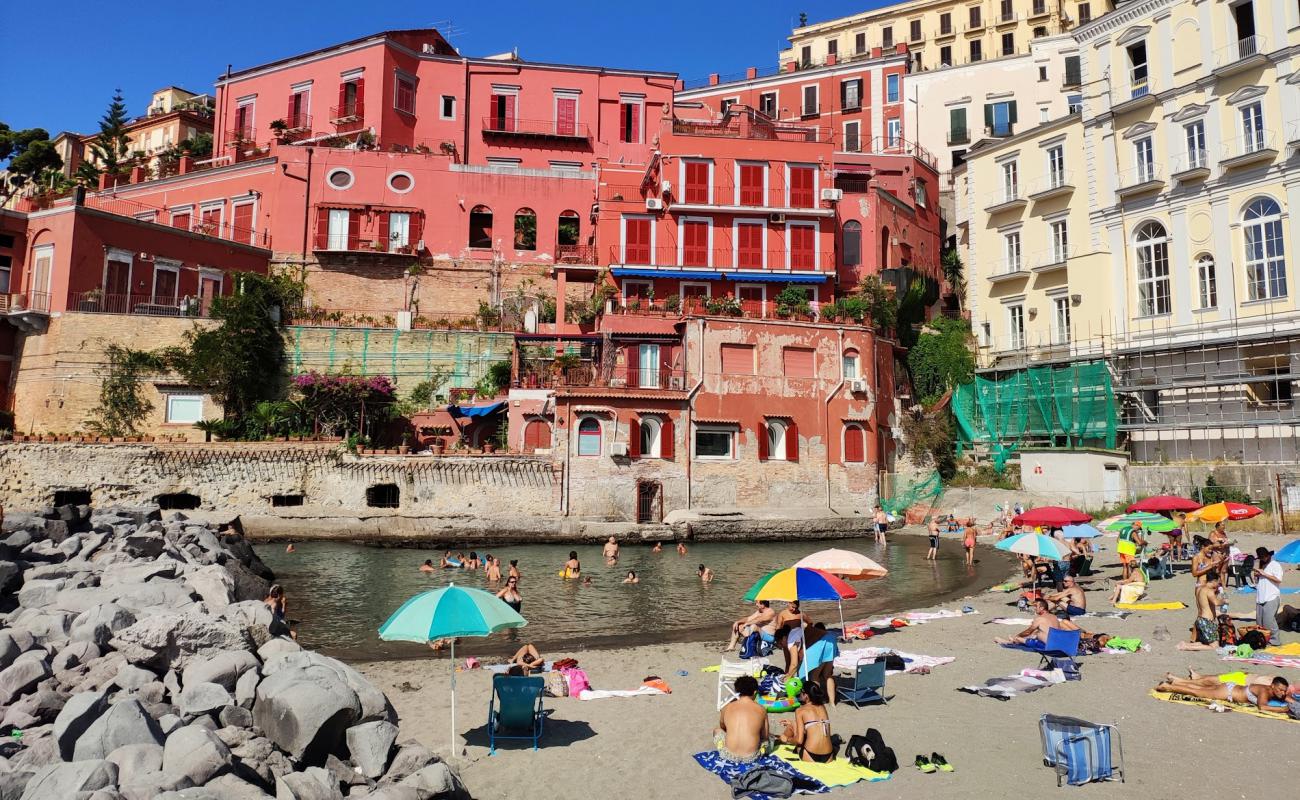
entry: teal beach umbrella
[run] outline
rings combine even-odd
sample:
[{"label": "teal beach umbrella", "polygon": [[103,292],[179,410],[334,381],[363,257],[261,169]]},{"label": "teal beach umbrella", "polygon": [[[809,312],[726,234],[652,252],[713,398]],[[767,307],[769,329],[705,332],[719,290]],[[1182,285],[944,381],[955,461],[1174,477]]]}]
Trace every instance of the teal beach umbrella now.
[{"label": "teal beach umbrella", "polygon": [[458,587],[454,583],[446,587],[424,592],[409,599],[379,628],[380,638],[387,641],[405,641],[425,644],[441,639],[451,639],[450,661],[451,671],[451,727],[453,752],[456,742],[455,709],[455,637],[485,637],[500,630],[523,627],[527,624],[525,619],[498,597],[480,589]]}]

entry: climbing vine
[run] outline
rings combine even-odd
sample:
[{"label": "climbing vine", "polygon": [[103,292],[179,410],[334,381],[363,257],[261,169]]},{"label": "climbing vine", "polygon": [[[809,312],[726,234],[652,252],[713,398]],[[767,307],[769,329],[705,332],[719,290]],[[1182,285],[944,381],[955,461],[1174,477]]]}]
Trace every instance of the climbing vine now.
[{"label": "climbing vine", "polygon": [[135,350],[112,344],[106,348],[107,363],[97,372],[102,379],[99,402],[86,421],[87,428],[98,435],[117,437],[137,434],[139,426],[154,409],[153,403],[142,393],[141,381],[144,376],[161,372],[168,368],[167,354]]}]

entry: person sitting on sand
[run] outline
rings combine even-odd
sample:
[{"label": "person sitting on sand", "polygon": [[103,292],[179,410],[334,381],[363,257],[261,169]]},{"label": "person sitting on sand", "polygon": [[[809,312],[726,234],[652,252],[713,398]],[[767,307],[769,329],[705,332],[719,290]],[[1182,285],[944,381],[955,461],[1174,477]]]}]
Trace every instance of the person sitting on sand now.
[{"label": "person sitting on sand", "polygon": [[608,540],[605,544],[602,550],[602,554],[609,565],[613,565],[617,563],[619,555],[619,546],[614,536],[610,536]]},{"label": "person sitting on sand", "polygon": [[496,593],[496,597],[500,598],[517,613],[520,613],[522,605],[522,598],[518,590],[518,578],[512,576],[507,579],[505,587]]},{"label": "person sitting on sand", "polygon": [[782,720],[784,729],[780,737],[781,742],[793,745],[801,760],[807,762],[829,763],[834,759],[835,745],[832,740],[829,716],[826,706],[828,700],[827,693],[819,683],[810,680],[805,682],[799,697],[801,704],[796,710],[794,721]]},{"label": "person sitting on sand", "polygon": [[1028,644],[1032,641],[1037,642],[1038,646],[1045,645],[1051,629],[1074,630],[1079,630],[1079,627],[1069,620],[1061,620],[1049,611],[1047,602],[1041,598],[1034,601],[1036,615],[1029,626],[1024,630],[1014,636],[1006,638],[995,638],[994,641],[999,644]]},{"label": "person sitting on sand", "polygon": [[560,576],[565,579],[575,579],[580,578],[581,572],[581,566],[576,551],[570,551],[568,559],[565,563]]},{"label": "person sitting on sand", "polygon": [[740,639],[758,631],[762,640],[771,643],[775,642],[775,633],[777,614],[771,609],[769,601],[761,600],[755,602],[756,610],[746,617],[734,622],[732,626],[732,635],[730,641],[724,651],[735,650]]},{"label": "person sitting on sand", "polygon": [[718,729],[714,732],[716,749],[720,758],[729,762],[742,764],[754,762],[766,754],[769,749],[767,711],[754,700],[759,690],[758,682],[753,676],[743,675],[736,679],[734,685],[737,698],[727,703],[720,712]]},{"label": "person sitting on sand", "polygon": [[520,647],[511,658],[510,663],[521,667],[528,672],[539,672],[543,669],[545,662],[534,645],[529,643]]},{"label": "person sitting on sand", "polygon": [[713,580],[714,574],[712,570],[703,564],[700,564],[697,570],[697,574],[703,583],[708,583]]},{"label": "person sitting on sand", "polygon": [[679,555],[684,557],[687,553],[687,549],[684,542],[678,542],[676,548]]},{"label": "person sitting on sand", "polygon": [[1245,673],[1229,673],[1209,681],[1203,680],[1185,680],[1169,675],[1155,687],[1155,691],[1184,694],[1204,699],[1225,701],[1239,704],[1255,706],[1261,711],[1285,714],[1285,709],[1279,712],[1269,707],[1271,701],[1286,702],[1291,686],[1285,677],[1275,676],[1265,684],[1236,681],[1245,678]]},{"label": "person sitting on sand", "polygon": [[1047,595],[1046,599],[1052,611],[1058,613],[1063,612],[1070,616],[1078,616],[1086,613],[1086,597],[1084,592],[1077,584],[1074,578],[1067,575],[1063,581],[1064,587],[1062,591]]},{"label": "person sitting on sand", "polygon": [[639,579],[635,571],[630,570],[627,575],[623,581],[624,584],[639,584]]},{"label": "person sitting on sand", "polygon": [[431,559],[427,559],[419,568],[419,571],[427,573],[436,571],[436,570]]},{"label": "person sitting on sand", "polygon": [[1137,602],[1146,594],[1147,578],[1145,571],[1140,567],[1130,575],[1115,581],[1110,599],[1111,604],[1129,604]]},{"label": "person sitting on sand", "polygon": [[488,556],[489,559],[485,565],[485,572],[486,580],[490,583],[497,583],[501,578],[501,572],[499,559]]},{"label": "person sitting on sand", "polygon": [[1213,571],[1206,574],[1204,582],[1195,586],[1195,601],[1197,616],[1190,630],[1191,636],[1190,641],[1177,643],[1177,649],[1182,650],[1213,650],[1219,646],[1218,610],[1220,585],[1218,573]]}]

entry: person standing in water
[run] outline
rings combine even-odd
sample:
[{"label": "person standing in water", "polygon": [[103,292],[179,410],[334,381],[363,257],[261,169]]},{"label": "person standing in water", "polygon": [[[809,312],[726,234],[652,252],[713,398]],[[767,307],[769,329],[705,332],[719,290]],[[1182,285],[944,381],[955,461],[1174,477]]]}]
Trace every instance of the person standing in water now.
[{"label": "person standing in water", "polygon": [[490,583],[497,583],[501,578],[501,573],[499,560],[494,557],[488,556],[485,566],[485,570],[486,580]]},{"label": "person standing in water", "polygon": [[427,560],[419,567],[419,571],[428,573],[436,571],[436,569],[433,565],[432,560]]},{"label": "person standing in water", "polygon": [[652,553],[662,553],[662,543],[657,541],[652,549]]},{"label": "person standing in water", "polygon": [[676,547],[679,556],[685,556],[687,553],[687,549],[684,542],[678,542]]},{"label": "person standing in water", "polygon": [[976,525],[973,518],[969,520],[964,532],[963,544],[965,551],[965,564],[968,566],[973,566],[973,559],[977,533]]},{"label": "person standing in water", "polygon": [[505,587],[498,591],[496,596],[501,599],[517,613],[520,613],[522,605],[522,597],[518,590],[518,578],[514,577],[507,578]]},{"label": "person standing in water", "polygon": [[888,528],[888,516],[880,505],[876,505],[873,517],[875,528],[876,542],[883,545],[887,544],[886,537],[886,532]]},{"label": "person standing in water", "polygon": [[520,577],[520,573],[518,569],[518,560],[512,559],[509,563],[508,577],[517,579]]},{"label": "person standing in water", "polygon": [[697,573],[703,583],[708,583],[713,580],[714,574],[712,570],[701,563],[698,567]]},{"label": "person standing in water", "polygon": [[606,560],[607,564],[611,566],[617,564],[619,556],[619,546],[614,536],[610,536],[603,548],[602,554]]},{"label": "person standing in water", "polygon": [[936,519],[932,517],[928,524],[928,538],[929,548],[925,557],[927,561],[937,559],[937,548],[939,543],[940,533],[939,526]]},{"label": "person standing in water", "polygon": [[565,563],[561,576],[566,579],[578,579],[581,575],[581,568],[576,551],[570,551],[568,560]]}]

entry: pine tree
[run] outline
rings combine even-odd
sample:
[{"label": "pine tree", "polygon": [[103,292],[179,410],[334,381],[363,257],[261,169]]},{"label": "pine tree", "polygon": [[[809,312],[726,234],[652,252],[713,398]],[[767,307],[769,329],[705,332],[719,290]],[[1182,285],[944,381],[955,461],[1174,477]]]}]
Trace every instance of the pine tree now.
[{"label": "pine tree", "polygon": [[100,131],[91,146],[98,162],[98,170],[115,176],[124,173],[129,165],[129,141],[125,129],[128,119],[125,105],[120,89],[117,89],[104,116],[100,122]]}]

